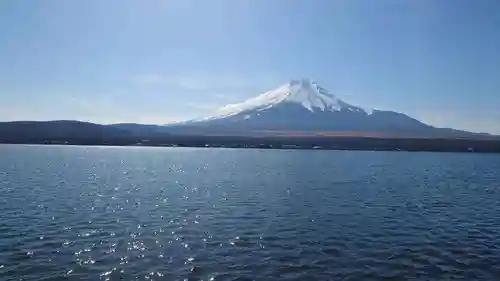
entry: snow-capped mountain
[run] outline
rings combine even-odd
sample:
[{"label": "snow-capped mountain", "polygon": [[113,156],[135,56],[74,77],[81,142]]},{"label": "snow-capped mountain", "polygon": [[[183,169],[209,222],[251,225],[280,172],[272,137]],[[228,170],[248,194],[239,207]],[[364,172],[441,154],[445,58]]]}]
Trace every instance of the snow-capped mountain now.
[{"label": "snow-capped mountain", "polygon": [[266,110],[283,103],[289,103],[301,106],[311,112],[325,111],[336,112],[343,110],[362,112],[365,110],[349,104],[339,99],[317,84],[306,79],[300,80],[292,80],[276,89],[264,93],[258,96],[237,104],[229,104],[219,109],[217,115],[210,118],[218,118],[231,116],[246,112]]},{"label": "snow-capped mountain", "polygon": [[240,134],[251,135],[257,132],[327,132],[338,133],[338,132],[366,134],[405,135],[419,136],[426,135],[435,135],[438,130],[447,130],[446,135],[454,130],[444,129],[438,129],[419,121],[404,114],[390,111],[374,110],[366,110],[361,107],[352,105],[338,98],[316,83],[306,79],[292,80],[277,88],[254,97],[240,103],[227,105],[219,109],[211,116],[186,122],[175,126],[177,131],[202,134]]}]

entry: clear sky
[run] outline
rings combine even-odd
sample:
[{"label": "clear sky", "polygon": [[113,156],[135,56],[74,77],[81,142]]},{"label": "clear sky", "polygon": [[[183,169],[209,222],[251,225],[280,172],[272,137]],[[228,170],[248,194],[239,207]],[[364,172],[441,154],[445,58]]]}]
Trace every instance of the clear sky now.
[{"label": "clear sky", "polygon": [[500,134],[500,1],[496,0],[296,0],[197,0],[155,0],[143,1],[121,0],[38,0],[1,0],[0,5],[0,120],[29,120],[74,119],[104,123],[125,122],[155,123],[160,124],[206,115],[222,105],[237,102],[278,86],[293,78],[311,78],[347,102],[360,106],[400,111],[434,125]]}]

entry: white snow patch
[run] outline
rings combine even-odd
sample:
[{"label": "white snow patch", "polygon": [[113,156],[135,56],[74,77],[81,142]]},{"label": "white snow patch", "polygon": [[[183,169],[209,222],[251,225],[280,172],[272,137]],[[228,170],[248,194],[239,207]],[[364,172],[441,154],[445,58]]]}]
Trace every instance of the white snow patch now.
[{"label": "white snow patch", "polygon": [[339,111],[343,110],[356,111],[365,111],[360,108],[348,104],[339,99],[334,95],[330,93],[316,83],[312,82],[307,79],[293,80],[273,90],[264,93],[258,96],[237,104],[229,104],[219,109],[214,117],[205,118],[205,120],[210,119],[216,119],[230,116],[249,111],[261,111],[267,109],[284,102],[294,103],[302,106],[311,112],[320,111]]},{"label": "white snow patch", "polygon": [[[227,105],[219,109],[214,116],[196,120],[199,121],[204,121],[223,118],[243,113],[252,112],[259,116],[259,112],[285,102],[299,105],[311,112],[324,111],[334,112],[344,110],[352,112],[363,112],[367,114],[371,114],[373,110],[365,110],[359,107],[351,105],[339,99],[334,95],[318,85],[318,84],[307,79],[301,79],[299,80],[291,80],[276,89],[269,91],[240,103]],[[242,118],[249,119],[251,115],[247,114]]]},{"label": "white snow patch", "polygon": [[364,108],[366,109],[362,109],[368,114],[366,115],[371,115],[375,112],[374,111],[378,110],[375,108]]}]

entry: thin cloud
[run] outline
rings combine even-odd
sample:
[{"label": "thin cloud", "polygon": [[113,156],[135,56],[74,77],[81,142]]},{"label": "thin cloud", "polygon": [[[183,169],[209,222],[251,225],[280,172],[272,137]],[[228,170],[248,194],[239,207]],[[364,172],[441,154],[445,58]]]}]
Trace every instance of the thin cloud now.
[{"label": "thin cloud", "polygon": [[471,118],[471,116],[464,117],[463,114],[459,114],[455,112],[449,111],[439,111],[435,112],[420,112],[415,114],[415,117],[425,123],[438,127],[447,128],[451,128],[469,131],[473,132],[484,133],[500,134],[500,124],[497,120],[496,122],[494,117],[488,118],[483,118],[479,117]]},{"label": "thin cloud", "polygon": [[3,108],[0,112],[0,120],[3,121],[9,121],[32,120],[43,120],[47,119],[41,117],[44,116],[43,112],[39,112],[39,110],[33,109],[29,109],[23,106],[24,107],[16,106],[8,106],[10,107]]},{"label": "thin cloud", "polygon": [[222,106],[210,103],[200,103],[190,102],[186,102],[185,105],[190,108],[198,110],[202,110],[206,111],[215,110],[220,107]]},{"label": "thin cloud", "polygon": [[229,91],[238,92],[246,92],[250,90],[265,88],[274,85],[268,76],[261,78],[261,79],[253,77],[251,79],[228,75],[176,75],[172,76],[156,73],[152,73],[150,74],[143,74],[133,77],[132,80],[137,84],[145,86],[161,86],[167,88],[179,89],[195,91],[207,91],[221,93],[217,98],[222,98],[226,96],[222,93]]},{"label": "thin cloud", "polygon": [[155,74],[147,74],[145,75],[140,75],[134,78],[133,80],[137,83],[141,85],[160,85],[165,83],[166,81],[165,77]]},{"label": "thin cloud", "polygon": [[234,95],[227,94],[223,94],[220,93],[216,94],[215,94],[212,96],[218,100],[225,102],[234,102]]},{"label": "thin cloud", "polygon": [[210,90],[217,86],[215,83],[211,83],[206,80],[187,77],[172,77],[164,75],[158,74],[146,74],[142,75],[139,75],[131,79],[141,86],[161,86],[165,88],[178,89],[184,90],[199,91],[203,91]]},{"label": "thin cloud", "polygon": [[229,97],[227,95],[223,94],[216,94],[213,96],[219,99],[226,99]]},{"label": "thin cloud", "polygon": [[[164,124],[180,121],[181,114],[170,115],[168,112],[145,110],[141,107],[135,107],[133,104],[117,102],[116,95],[108,95],[104,94],[90,98],[84,95],[79,94],[77,95],[57,95],[53,96],[55,102],[37,103],[26,104],[22,106],[10,106],[0,112],[0,120],[5,121],[28,120],[38,121],[57,120],[74,120],[98,123],[102,124],[125,123]],[[57,103],[56,107],[52,106]]]}]

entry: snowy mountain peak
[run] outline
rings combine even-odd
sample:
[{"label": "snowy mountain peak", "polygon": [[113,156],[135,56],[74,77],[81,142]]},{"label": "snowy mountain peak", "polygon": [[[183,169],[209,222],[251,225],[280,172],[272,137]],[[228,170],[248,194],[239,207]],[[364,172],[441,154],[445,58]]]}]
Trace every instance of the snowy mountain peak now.
[{"label": "snowy mountain peak", "polygon": [[311,80],[303,78],[304,79],[293,79],[279,87],[238,104],[230,104],[223,107],[218,110],[216,116],[209,118],[209,119],[225,117],[252,111],[262,111],[283,103],[289,103],[301,106],[311,112],[324,111],[337,111],[346,110],[350,111],[365,112],[360,108],[344,102]]},{"label": "snowy mountain peak", "polygon": [[301,85],[303,87],[311,87],[313,83],[314,84],[317,84],[306,78],[301,78],[303,79],[292,79],[287,83],[291,86]]},{"label": "snowy mountain peak", "polygon": [[435,134],[435,128],[419,121],[404,114],[393,111],[379,110],[365,110],[360,107],[348,104],[312,80],[306,79],[292,79],[273,90],[268,91],[240,103],[226,105],[218,110],[215,114],[210,117],[192,120],[176,125],[176,129],[184,133],[236,135],[250,135],[258,133],[285,135],[289,132],[318,132],[322,134],[331,132],[343,134],[350,136],[367,133],[406,135],[431,135]]},{"label": "snowy mountain peak", "polygon": [[281,101],[295,103],[301,105],[312,112],[319,110],[323,111],[327,110],[332,111],[339,111],[342,107],[341,101],[332,94],[328,92],[315,83],[307,79],[303,79],[299,80],[291,80],[288,85],[279,89],[284,91],[271,92],[278,95],[283,94],[284,96]]}]

